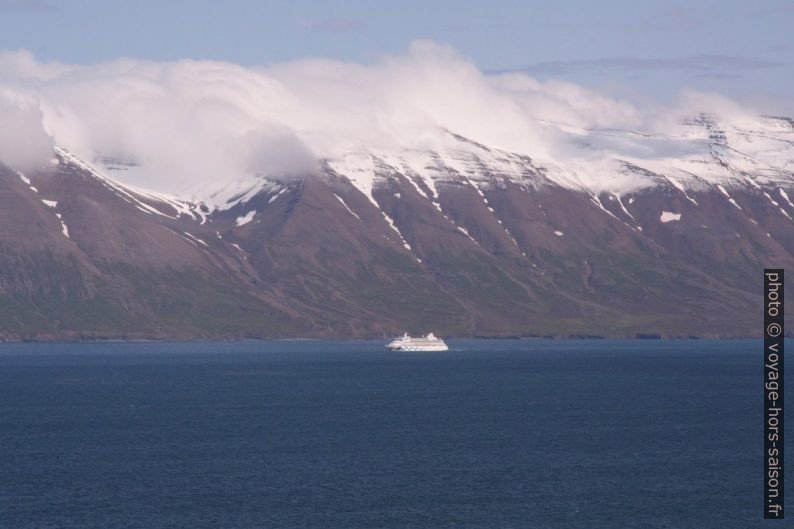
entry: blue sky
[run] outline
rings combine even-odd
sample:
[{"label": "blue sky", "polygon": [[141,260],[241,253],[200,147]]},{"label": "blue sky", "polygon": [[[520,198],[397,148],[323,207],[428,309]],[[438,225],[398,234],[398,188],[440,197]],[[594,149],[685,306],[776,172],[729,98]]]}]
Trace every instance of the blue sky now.
[{"label": "blue sky", "polygon": [[794,22],[794,1],[772,0],[752,3],[744,1],[609,1],[559,0],[554,2],[438,0],[366,1],[361,0],[315,1],[180,0],[138,1],[94,0],[0,0],[0,49],[29,49],[40,59],[86,64],[122,57],[158,60],[189,58],[222,60],[246,64],[269,64],[310,57],[324,57],[363,62],[375,61],[379,56],[404,52],[412,40],[425,39],[450,44],[486,71],[523,70],[537,77],[568,79],[609,93],[635,93],[664,98],[686,87],[720,92],[739,98],[790,97],[794,79],[794,46],[790,35]]}]

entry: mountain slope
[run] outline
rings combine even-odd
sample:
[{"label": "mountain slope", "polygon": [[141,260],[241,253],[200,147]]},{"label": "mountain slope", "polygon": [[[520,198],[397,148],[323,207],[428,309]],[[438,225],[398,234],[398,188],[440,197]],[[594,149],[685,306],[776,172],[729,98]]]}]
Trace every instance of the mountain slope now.
[{"label": "mountain slope", "polygon": [[52,169],[27,176],[0,166],[0,189],[2,204],[0,298],[2,333],[7,338],[146,337],[198,338],[227,334],[236,335],[289,332],[291,316],[264,292],[247,292],[243,280],[244,268],[222,252],[204,252],[182,232],[180,222],[164,223],[167,218],[143,213],[100,180],[61,159],[62,164]]},{"label": "mountain slope", "polygon": [[677,135],[663,137],[628,131],[586,131],[578,148],[595,152],[590,158],[575,155],[567,165],[495,149],[443,130],[434,150],[400,149],[348,152],[322,161],[320,173],[291,181],[253,176],[245,180],[219,181],[211,190],[189,190],[194,202],[130,188],[108,176],[132,178],[137,166],[98,156],[95,169],[60,147],[51,165],[26,175],[0,164],[0,338],[115,338],[370,337],[430,330],[446,335],[757,336],[761,318],[762,268],[794,265],[794,153],[794,124],[785,118],[764,118],[756,123],[729,125],[702,114],[683,123]]}]

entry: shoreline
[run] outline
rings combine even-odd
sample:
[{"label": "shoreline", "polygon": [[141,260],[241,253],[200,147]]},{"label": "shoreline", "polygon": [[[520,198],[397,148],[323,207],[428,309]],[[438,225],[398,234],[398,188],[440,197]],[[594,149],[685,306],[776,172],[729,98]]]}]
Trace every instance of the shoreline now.
[{"label": "shoreline", "polygon": [[[265,343],[304,342],[387,342],[392,338],[323,338],[302,337],[298,338],[271,338],[221,339],[76,339],[43,339],[0,339],[0,347],[6,344],[10,345],[31,344],[36,345],[59,344],[142,344],[151,343],[168,344],[183,343],[187,344],[232,343],[258,342]],[[653,337],[641,336],[620,336],[610,337],[569,335],[571,336],[546,336],[540,337],[524,336],[443,336],[443,340],[474,340],[535,341],[577,341],[590,342],[595,341],[640,342],[657,341],[662,342],[712,340],[710,341],[763,340],[760,336],[737,335],[733,336],[657,336]],[[787,333],[786,339],[794,338],[794,335]]]}]

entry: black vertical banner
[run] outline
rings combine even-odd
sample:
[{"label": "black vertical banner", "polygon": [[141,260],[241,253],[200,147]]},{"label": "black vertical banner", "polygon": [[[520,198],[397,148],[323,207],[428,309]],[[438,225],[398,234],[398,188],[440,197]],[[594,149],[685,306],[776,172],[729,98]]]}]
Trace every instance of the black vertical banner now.
[{"label": "black vertical banner", "polygon": [[784,519],[784,371],[784,269],[764,269],[764,457],[764,519]]}]

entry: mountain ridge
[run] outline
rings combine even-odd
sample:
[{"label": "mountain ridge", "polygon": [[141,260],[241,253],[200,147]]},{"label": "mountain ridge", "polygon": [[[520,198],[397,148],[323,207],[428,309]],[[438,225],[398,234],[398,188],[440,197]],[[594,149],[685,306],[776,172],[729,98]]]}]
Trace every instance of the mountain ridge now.
[{"label": "mountain ridge", "polygon": [[[255,177],[245,182],[220,182],[215,191],[224,206],[138,189],[120,181],[132,179],[135,163],[96,155],[93,166],[59,146],[50,165],[24,174],[0,164],[1,228],[0,232],[0,339],[193,339],[385,337],[405,330],[459,336],[757,336],[761,318],[761,268],[794,265],[794,173],[794,123],[783,118],[764,118],[756,128],[721,125],[704,114],[683,125],[689,134],[649,150],[678,156],[599,157],[588,170],[597,180],[523,154],[506,152],[444,130],[443,138],[455,147],[443,152],[408,150],[391,153],[350,153],[322,161],[316,174],[287,179]],[[636,132],[597,131],[590,141],[632,141],[627,150],[638,149]]]}]

